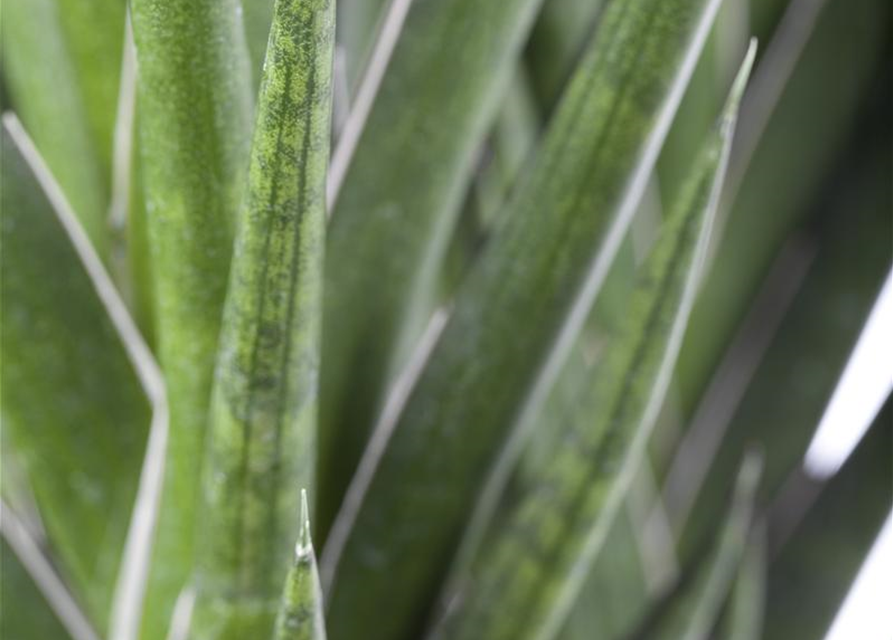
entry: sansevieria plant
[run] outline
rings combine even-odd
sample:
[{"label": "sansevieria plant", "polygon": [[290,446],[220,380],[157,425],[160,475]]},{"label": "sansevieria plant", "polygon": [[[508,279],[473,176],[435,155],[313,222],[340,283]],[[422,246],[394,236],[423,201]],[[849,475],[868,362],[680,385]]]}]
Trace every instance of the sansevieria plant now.
[{"label": "sansevieria plant", "polygon": [[887,399],[853,453],[828,468],[803,459],[891,266],[893,145],[891,130],[891,5],[877,0],[2,0],[2,239],[0,376],[2,423],[0,634],[10,640],[822,640],[893,504],[891,400]]}]

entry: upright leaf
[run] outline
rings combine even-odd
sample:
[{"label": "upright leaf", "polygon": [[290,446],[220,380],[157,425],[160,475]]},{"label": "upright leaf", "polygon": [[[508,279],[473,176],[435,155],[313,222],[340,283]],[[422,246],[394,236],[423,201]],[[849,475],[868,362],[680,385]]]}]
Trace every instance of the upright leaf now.
[{"label": "upright leaf", "polygon": [[622,331],[607,345],[602,365],[577,398],[576,410],[544,428],[555,431],[549,463],[531,471],[538,474],[512,495],[506,495],[501,509],[492,517],[491,524],[467,571],[447,598],[449,607],[438,637],[454,640],[484,637],[494,640],[527,639],[548,640],[557,634],[622,502],[661,403],[700,276],[727,159],[738,104],[752,61],[752,51],[737,81],[718,130],[707,141],[686,188],[670,214],[658,242],[637,279]]},{"label": "upright leaf", "polygon": [[163,638],[172,606],[192,566],[195,515],[206,420],[221,313],[232,246],[232,232],[244,180],[250,131],[251,102],[248,59],[237,0],[132,0],[132,20],[138,60],[138,97],[142,171],[155,291],[157,344],[168,385],[171,415],[161,513],[149,587],[144,632],[147,639]]},{"label": "upright leaf", "polygon": [[[366,457],[322,556],[323,583],[330,585],[329,632],[337,640],[349,638],[360,631],[373,638],[399,638],[419,625],[494,459],[531,391],[547,390],[613,260],[639,199],[671,117],[719,3],[714,0],[638,0],[612,4],[549,129],[532,170],[510,201],[511,214],[477,263],[457,297],[453,314],[396,422],[383,422],[372,453]],[[370,631],[361,621],[386,608],[388,618]]]},{"label": "upright leaf", "polygon": [[85,113],[105,187],[109,189],[114,141],[114,131],[116,124],[122,59],[124,55],[125,37],[126,0],[54,0],[57,5],[70,56],[74,64],[76,75],[85,108]]},{"label": "upright leaf", "polygon": [[[762,58],[755,80],[754,102],[743,105],[740,141],[732,155],[730,195],[736,197],[729,205],[722,243],[716,250],[721,257],[707,279],[682,351],[677,372],[683,409],[690,416],[726,347],[785,242],[809,213],[815,211],[814,202],[837,158],[844,151],[855,124],[863,120],[858,109],[868,96],[879,94],[874,88],[889,85],[889,62],[882,80],[871,82],[879,61],[890,60],[886,27],[893,18],[890,4],[866,0],[828,0],[800,57],[793,60]],[[765,86],[774,83],[773,74],[786,63],[795,66],[770,114],[761,114]],[[765,51],[786,51],[783,40],[765,47]],[[753,159],[744,158],[741,152],[753,144]],[[764,131],[757,130],[762,117],[768,118]],[[778,188],[780,176],[784,176],[784,188]],[[829,81],[837,90],[828,91]]]},{"label": "upright leaf", "polygon": [[210,416],[207,457],[203,473],[200,537],[195,584],[197,599],[191,638],[264,638],[271,629],[291,549],[298,532],[294,516],[299,507],[299,487],[314,484],[316,445],[316,401],[325,215],[325,184],[329,145],[334,7],[332,0],[277,0],[260,95],[245,204],[238,234],[224,316]]},{"label": "upright leaf", "polygon": [[[85,56],[74,55],[64,27],[63,14],[75,9],[75,3],[56,0],[4,0],[1,44],[5,79],[16,110],[36,144],[100,255],[106,256],[107,243],[106,211],[109,183],[101,162],[98,138],[111,143],[102,132],[97,139],[92,135],[104,118],[95,111],[108,96],[101,91],[85,93],[86,86],[78,83],[86,79],[78,74]],[[111,56],[115,64],[120,62],[123,46],[113,53],[104,48],[104,56]],[[123,2],[120,7],[119,43],[124,41]],[[108,35],[103,29],[93,35],[95,43],[103,42]],[[85,12],[93,8],[99,0],[80,3]],[[78,34],[83,26],[79,24],[73,27]],[[111,7],[108,15],[116,13]]]},{"label": "upright leaf", "polygon": [[4,117],[2,140],[2,201],[0,221],[3,250],[0,287],[3,303],[3,321],[0,325],[3,360],[2,409],[5,456],[12,455],[25,472],[62,569],[85,600],[98,628],[105,628],[138,481],[151,415],[150,404],[120,323],[111,316],[124,308],[112,309],[108,300],[115,295],[109,280],[97,281],[95,271],[102,268],[48,171],[14,118]]},{"label": "upright leaf", "polygon": [[731,511],[720,529],[718,538],[706,556],[698,564],[693,574],[671,598],[667,606],[658,616],[655,622],[649,622],[644,630],[634,635],[635,640],[708,640],[732,589],[746,549],[755,505],[755,496],[760,477],[761,459],[759,454],[750,454],[744,461],[738,472]]},{"label": "upright leaf", "polygon": [[301,530],[294,554],[294,560],[286,579],[274,632],[274,640],[325,640],[326,636],[323,615],[322,593],[319,580],[315,554],[311,540],[309,514],[305,492],[302,493]]},{"label": "upright leaf", "polygon": [[413,3],[336,202],[330,226],[326,262],[325,317],[321,379],[321,509],[317,524],[324,533],[332,520],[373,427],[389,379],[425,321],[416,317],[434,286],[474,163],[477,148],[494,118],[516,58],[540,0],[445,0]]}]

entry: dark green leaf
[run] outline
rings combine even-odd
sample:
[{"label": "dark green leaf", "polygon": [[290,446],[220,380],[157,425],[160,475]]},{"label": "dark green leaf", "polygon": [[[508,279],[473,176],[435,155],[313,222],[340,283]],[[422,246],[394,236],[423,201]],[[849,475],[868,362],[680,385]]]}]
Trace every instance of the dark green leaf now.
[{"label": "dark green leaf", "polygon": [[[321,511],[316,525],[322,533],[328,529],[372,430],[390,378],[401,365],[425,322],[425,314],[461,204],[480,142],[495,117],[501,96],[510,80],[516,58],[540,0],[445,0],[413,3],[374,104],[334,206],[326,253],[325,324],[321,378]],[[340,153],[346,133],[333,158],[332,180],[338,184],[342,170]]]},{"label": "dark green leaf", "polygon": [[890,464],[890,453],[893,449],[893,397],[891,397],[876,418],[871,428],[850,458],[836,475],[829,480],[790,538],[786,540],[771,564],[768,582],[765,640],[820,640],[824,638],[853,581],[893,504],[893,471]]},{"label": "dark green leaf", "polygon": [[146,357],[145,346],[132,344],[138,339],[123,307],[89,243],[48,172],[13,116],[4,118],[2,145],[2,233],[3,255],[2,286],[3,311],[2,334],[3,371],[2,400],[4,443],[24,470],[62,567],[84,598],[99,627],[105,629],[138,480],[152,412],[136,358]]}]

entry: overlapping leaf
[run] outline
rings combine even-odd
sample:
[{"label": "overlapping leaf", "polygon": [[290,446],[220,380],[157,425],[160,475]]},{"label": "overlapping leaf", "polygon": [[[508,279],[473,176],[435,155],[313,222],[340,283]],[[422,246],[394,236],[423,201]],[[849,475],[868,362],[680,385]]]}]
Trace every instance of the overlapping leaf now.
[{"label": "overlapping leaf", "polygon": [[298,532],[294,516],[299,506],[299,487],[314,487],[316,450],[316,402],[325,216],[325,182],[328,159],[334,10],[331,0],[277,0],[261,88],[245,204],[237,238],[221,333],[221,342],[211,406],[206,465],[203,472],[200,537],[204,542],[197,555],[196,602],[191,637],[216,639],[262,637],[271,631],[291,548]]},{"label": "overlapping leaf", "polygon": [[232,232],[243,186],[250,133],[251,101],[248,58],[237,0],[134,0],[131,5],[134,36],[137,48],[140,143],[155,298],[157,342],[170,396],[171,427],[166,456],[166,474],[157,541],[148,593],[145,632],[146,638],[163,638],[172,606],[191,568],[195,536],[193,528],[210,389],[233,236]]},{"label": "overlapping leaf", "polygon": [[151,415],[151,405],[134,360],[134,348],[126,344],[121,323],[110,317],[124,309],[119,300],[117,310],[110,309],[109,297],[116,297],[107,278],[98,282],[95,270],[103,269],[46,168],[14,118],[5,117],[2,138],[2,236],[4,264],[16,265],[2,270],[3,321],[2,326],[3,382],[4,457],[11,454],[24,470],[62,568],[86,602],[99,628],[105,628],[137,486]]},{"label": "overlapping leaf", "polygon": [[375,449],[365,460],[323,555],[323,582],[330,578],[329,631],[336,640],[352,637],[364,620],[386,607],[390,616],[373,630],[375,638],[399,637],[419,625],[496,454],[537,380],[543,389],[566,354],[618,248],[717,7],[717,2],[642,2],[612,4],[545,137],[535,165],[509,204],[512,213],[459,292],[452,316],[396,423],[382,423]]}]

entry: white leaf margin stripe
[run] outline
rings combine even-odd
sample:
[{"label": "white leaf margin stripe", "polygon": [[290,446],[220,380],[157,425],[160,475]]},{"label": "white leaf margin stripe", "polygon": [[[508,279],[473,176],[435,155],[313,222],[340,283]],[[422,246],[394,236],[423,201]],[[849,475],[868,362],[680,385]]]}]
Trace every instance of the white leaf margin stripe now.
[{"label": "white leaf margin stripe", "polygon": [[165,385],[161,371],[111,280],[64,195],[16,116],[11,113],[5,113],[2,122],[44,191],[69,238],[116,330],[146,394],[153,412],[147,446],[135,502],[113,598],[109,640],[137,640],[148,572],[152,542],[162,487],[169,416]]}]

